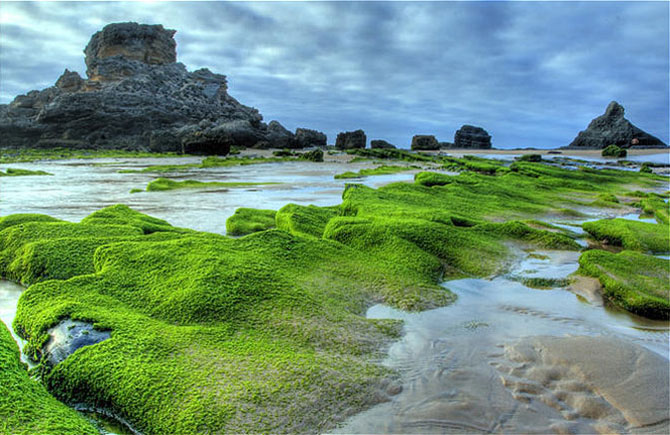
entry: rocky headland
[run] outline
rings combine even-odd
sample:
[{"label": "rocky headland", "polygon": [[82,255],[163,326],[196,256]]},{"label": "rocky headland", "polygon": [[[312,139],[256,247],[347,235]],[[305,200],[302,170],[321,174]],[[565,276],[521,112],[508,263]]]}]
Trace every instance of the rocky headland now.
[{"label": "rocky headland", "polygon": [[228,93],[226,76],[214,73],[205,68],[190,72],[183,64],[177,62],[175,32],[162,26],[131,23],[113,23],[94,34],[85,49],[86,78],[82,78],[77,72],[66,70],[52,87],[18,96],[9,105],[0,105],[0,135],[3,147],[29,147],[104,148],[204,154],[227,154],[231,146],[267,148],[296,148],[326,145],[324,133],[299,128],[294,135],[275,120],[266,125],[258,110],[240,103]]},{"label": "rocky headland", "polygon": [[659,139],[633,125],[629,120],[624,117],[625,108],[614,100],[608,106],[604,114],[592,120],[585,131],[580,131],[576,138],[565,148],[572,149],[603,149],[610,145],[616,145],[622,148],[663,148],[668,146]]}]

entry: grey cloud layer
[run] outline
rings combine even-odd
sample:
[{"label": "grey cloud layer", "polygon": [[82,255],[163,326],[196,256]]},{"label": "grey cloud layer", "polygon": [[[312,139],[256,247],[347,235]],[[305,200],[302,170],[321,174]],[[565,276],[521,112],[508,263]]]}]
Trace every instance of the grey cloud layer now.
[{"label": "grey cloud layer", "polygon": [[338,131],[364,128],[370,138],[383,138],[405,147],[413,134],[436,134],[440,140],[451,140],[456,129],[465,122],[483,126],[493,135],[494,147],[565,146],[594,117],[602,113],[609,100],[617,100],[627,108],[627,117],[639,126],[668,142],[668,3],[618,2],[500,3],[478,2],[434,3],[332,2],[304,3],[97,3],[6,3],[2,4],[0,102],[7,102],[20,93],[50,85],[66,67],[84,72],[82,51],[91,34],[108,22],[131,21],[158,23],[177,30],[178,58],[190,69],[206,67],[229,76],[231,94],[244,103],[258,107],[268,120],[277,119],[289,128],[304,126],[324,130],[332,141]]}]

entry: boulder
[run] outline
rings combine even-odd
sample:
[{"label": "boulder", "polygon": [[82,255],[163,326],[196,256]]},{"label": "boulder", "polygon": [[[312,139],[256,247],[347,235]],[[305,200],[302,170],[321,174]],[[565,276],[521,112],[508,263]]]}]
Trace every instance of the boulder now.
[{"label": "boulder", "polygon": [[396,147],[388,142],[384,140],[372,140],[370,143],[371,148],[374,149],[395,149]]},{"label": "boulder", "polygon": [[412,137],[411,148],[413,150],[439,150],[440,146],[435,136],[431,135],[416,135]]},{"label": "boulder", "polygon": [[440,149],[451,149],[455,148],[455,144],[451,142],[439,142],[439,145]]},{"label": "boulder", "polygon": [[[108,25],[93,35],[85,50],[88,78],[81,78],[78,73],[66,70],[52,87],[18,96],[9,105],[0,105],[0,146],[22,147],[117,148],[133,150],[188,152],[225,155],[231,147],[269,146],[282,148],[296,146],[293,134],[274,121],[266,125],[257,109],[243,105],[229,95],[226,76],[214,73],[205,68],[189,72],[183,64],[177,62],[174,32],[159,25],[148,25],[133,23],[117,23]],[[325,135],[316,132],[303,135],[303,146],[325,144]]]},{"label": "boulder", "polygon": [[337,135],[336,141],[335,145],[337,149],[343,150],[350,149],[362,149],[366,147],[366,143],[367,139],[365,134],[363,130],[359,129],[354,131],[348,132],[342,132]]},{"label": "boulder", "polygon": [[303,128],[298,128],[295,133],[295,137],[294,148],[322,147],[326,147],[327,143],[327,137],[324,133],[314,130],[307,129]]},{"label": "boulder", "polygon": [[586,130],[579,132],[577,136],[566,148],[594,149],[603,149],[610,145],[614,145],[624,148],[636,147],[645,148],[657,148],[668,147],[665,143],[635,126],[623,116],[625,111],[623,107],[614,100],[608,106],[604,114],[592,120]]},{"label": "boulder", "polygon": [[456,131],[454,139],[454,148],[459,149],[491,149],[491,136],[483,128],[469,125],[463,125],[460,129]]}]

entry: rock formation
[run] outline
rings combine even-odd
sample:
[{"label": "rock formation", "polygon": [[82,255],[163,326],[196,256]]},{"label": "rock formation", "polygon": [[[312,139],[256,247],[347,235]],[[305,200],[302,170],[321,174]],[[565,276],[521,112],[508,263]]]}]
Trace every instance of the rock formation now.
[{"label": "rock formation", "polygon": [[327,137],[324,133],[314,130],[307,129],[303,128],[297,128],[296,131],[294,141],[296,142],[292,148],[321,147],[327,147]]},{"label": "rock formation", "polygon": [[667,147],[667,145],[659,139],[647,133],[635,126],[628,120],[624,116],[624,108],[614,100],[608,106],[604,114],[592,120],[585,131],[580,131],[576,138],[566,148],[598,149],[602,149],[610,145],[616,145],[622,148],[638,147],[643,148],[658,148]]},{"label": "rock formation", "polygon": [[394,149],[397,147],[384,140],[372,140],[370,143],[371,148],[374,149]]},{"label": "rock formation", "polygon": [[359,129],[351,132],[342,132],[337,135],[336,141],[335,145],[337,149],[343,150],[350,149],[362,149],[366,147],[367,138],[363,130]]},{"label": "rock formation", "polygon": [[453,147],[457,149],[491,149],[491,136],[482,128],[469,125],[463,125],[455,134]]},{"label": "rock formation", "polygon": [[411,148],[413,150],[439,150],[440,146],[435,136],[431,135],[416,135],[412,137]]},{"label": "rock formation", "polygon": [[231,146],[301,147],[314,142],[325,143],[325,135],[322,141],[298,141],[294,135],[275,121],[265,124],[258,110],[241,104],[227,93],[227,77],[205,69],[189,72],[183,64],[176,62],[176,44],[173,38],[175,31],[164,29],[162,25],[143,25],[135,23],[117,23],[108,25],[93,35],[85,49],[87,72],[86,79],[66,69],[53,87],[19,96],[8,105],[0,105],[0,146],[21,147],[121,148],[139,150],[226,154]]}]

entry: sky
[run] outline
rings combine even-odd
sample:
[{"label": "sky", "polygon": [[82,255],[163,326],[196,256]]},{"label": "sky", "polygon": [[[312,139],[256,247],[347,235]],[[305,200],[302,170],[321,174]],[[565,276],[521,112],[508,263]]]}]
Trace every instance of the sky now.
[{"label": "sky", "polygon": [[463,124],[481,126],[491,134],[494,148],[536,147],[551,148],[567,145],[593,118],[602,114],[613,99],[625,106],[627,119],[669,144],[669,38],[669,2],[643,2],[273,2],[0,2],[0,103],[8,103],[17,95],[51,86],[66,68],[86,75],[83,51],[91,35],[108,23],[128,21],[165,26],[176,31],[178,59],[190,70],[204,67],[228,77],[229,93],[241,102],[259,109],[266,122],[275,119],[291,130],[301,126],[326,132],[330,144],[338,132],[363,129],[369,139],[384,139],[401,147],[408,147],[414,134],[433,134],[441,141],[453,141],[454,133]]}]

